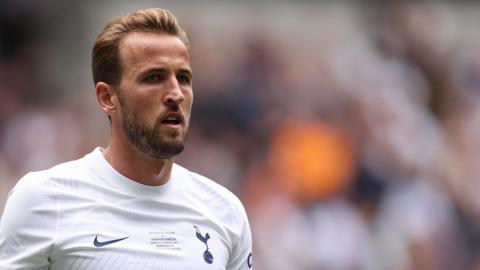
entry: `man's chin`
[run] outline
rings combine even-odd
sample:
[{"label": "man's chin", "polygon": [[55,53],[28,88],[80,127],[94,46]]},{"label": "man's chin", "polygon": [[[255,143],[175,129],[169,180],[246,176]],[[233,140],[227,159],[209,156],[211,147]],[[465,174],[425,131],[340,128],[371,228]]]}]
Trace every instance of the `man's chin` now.
[{"label": "man's chin", "polygon": [[160,144],[156,145],[152,145],[149,149],[146,154],[155,159],[163,160],[172,158],[177,155],[181,153],[184,149],[185,144],[183,140],[180,141],[164,142]]},{"label": "man's chin", "polygon": [[184,150],[182,149],[183,150],[172,152],[151,152],[149,156],[154,159],[159,160],[166,160],[171,159],[178,155],[179,154]]}]

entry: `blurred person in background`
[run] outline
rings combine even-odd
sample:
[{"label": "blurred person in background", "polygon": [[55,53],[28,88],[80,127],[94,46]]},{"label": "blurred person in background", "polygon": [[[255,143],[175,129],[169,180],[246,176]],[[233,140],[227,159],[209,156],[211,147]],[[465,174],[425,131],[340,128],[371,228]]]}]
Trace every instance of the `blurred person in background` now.
[{"label": "blurred person in background", "polygon": [[192,269],[252,269],[252,240],[246,213],[240,201],[226,189],[207,178],[192,172],[174,163],[172,159],[183,150],[187,134],[193,97],[190,45],[186,34],[169,11],[157,8],[133,12],[110,21],[95,41],[92,56],[92,67],[97,99],[101,109],[109,118],[111,125],[110,144],[105,148],[98,147],[81,159],[61,164],[47,170],[28,173],[19,181],[10,194],[0,224],[0,269],[65,269],[70,268],[95,269],[175,269],[183,266]]}]

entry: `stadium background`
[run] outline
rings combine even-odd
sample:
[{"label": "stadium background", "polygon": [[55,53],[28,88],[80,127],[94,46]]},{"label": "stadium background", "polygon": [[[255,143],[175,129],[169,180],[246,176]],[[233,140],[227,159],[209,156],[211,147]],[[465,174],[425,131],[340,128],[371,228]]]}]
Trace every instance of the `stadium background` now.
[{"label": "stadium background", "polygon": [[91,44],[103,25],[112,17],[136,9],[159,6],[172,10],[189,34],[193,44],[195,101],[189,142],[177,162],[212,178],[234,191],[245,203],[253,231],[255,255],[254,262],[256,270],[311,269],[343,270],[358,269],[423,269],[480,269],[480,165],[480,37],[478,33],[480,5],[470,1],[125,1],[2,0],[0,4],[0,214],[9,190],[26,171],[43,169],[59,162],[80,157],[98,145],[105,146],[109,135],[108,122],[98,108],[90,75],[90,56]]}]

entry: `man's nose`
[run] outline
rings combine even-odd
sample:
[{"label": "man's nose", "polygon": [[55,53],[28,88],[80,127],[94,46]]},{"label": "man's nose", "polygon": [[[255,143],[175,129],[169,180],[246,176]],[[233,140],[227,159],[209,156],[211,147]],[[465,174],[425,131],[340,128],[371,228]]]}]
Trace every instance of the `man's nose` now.
[{"label": "man's nose", "polygon": [[184,99],[184,95],[181,88],[179,83],[176,77],[172,75],[168,81],[167,86],[166,84],[167,89],[166,90],[167,92],[165,96],[164,95],[164,100],[165,104],[169,105],[170,104],[177,104],[181,103]]}]

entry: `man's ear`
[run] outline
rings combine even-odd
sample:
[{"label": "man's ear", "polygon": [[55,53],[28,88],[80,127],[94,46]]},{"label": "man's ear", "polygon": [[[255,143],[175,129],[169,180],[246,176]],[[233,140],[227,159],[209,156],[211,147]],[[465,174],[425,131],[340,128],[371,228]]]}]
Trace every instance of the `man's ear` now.
[{"label": "man's ear", "polygon": [[104,82],[98,82],[96,85],[96,96],[99,103],[101,109],[106,115],[111,117],[115,112],[117,108],[118,104],[118,98],[116,93],[113,87],[110,85]]}]

